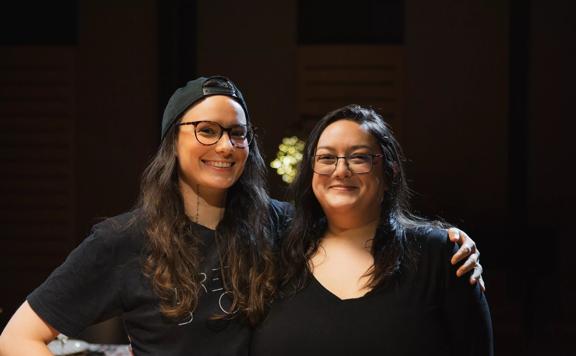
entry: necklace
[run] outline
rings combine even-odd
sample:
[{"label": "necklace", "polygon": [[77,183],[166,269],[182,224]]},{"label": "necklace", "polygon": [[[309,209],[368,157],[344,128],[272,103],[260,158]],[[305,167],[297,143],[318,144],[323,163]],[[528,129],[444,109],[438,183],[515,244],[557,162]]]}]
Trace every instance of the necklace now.
[{"label": "necklace", "polygon": [[[196,210],[192,219],[193,223],[200,224],[199,218],[200,202],[200,188],[198,184],[196,187]],[[220,208],[217,212],[218,214],[218,218],[215,225],[211,228],[215,229],[219,222],[223,219],[225,210],[224,208]],[[208,218],[209,221],[211,216],[212,216],[213,210],[210,204],[206,204],[206,205],[208,209],[208,213],[207,217],[204,217],[204,219]],[[225,198],[223,198],[222,204],[224,204]]]},{"label": "necklace", "polygon": [[197,187],[196,192],[197,190],[196,199],[196,209],[195,220],[194,222],[198,224],[199,222],[199,208],[200,204],[199,195],[199,185],[197,185]]}]

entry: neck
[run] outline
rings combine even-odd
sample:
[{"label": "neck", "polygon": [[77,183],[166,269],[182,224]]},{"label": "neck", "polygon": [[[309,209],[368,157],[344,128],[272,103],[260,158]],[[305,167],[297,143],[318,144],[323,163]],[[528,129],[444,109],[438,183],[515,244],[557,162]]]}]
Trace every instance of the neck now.
[{"label": "neck", "polygon": [[330,208],[323,208],[328,224],[328,229],[332,228],[335,231],[341,231],[352,230],[371,225],[377,226],[380,217],[381,207],[375,204],[368,206],[364,206],[344,207],[340,209]]},{"label": "neck", "polygon": [[323,242],[334,241],[339,241],[354,245],[359,248],[370,248],[380,220],[376,218],[370,221],[358,221],[358,223],[354,225],[350,224],[341,224],[341,221],[328,219],[328,225],[327,230],[323,238]]},{"label": "neck", "polygon": [[186,214],[193,222],[211,229],[215,229],[223,217],[225,209],[226,191],[213,191],[197,186],[190,186],[180,181],[180,189],[183,199]]}]

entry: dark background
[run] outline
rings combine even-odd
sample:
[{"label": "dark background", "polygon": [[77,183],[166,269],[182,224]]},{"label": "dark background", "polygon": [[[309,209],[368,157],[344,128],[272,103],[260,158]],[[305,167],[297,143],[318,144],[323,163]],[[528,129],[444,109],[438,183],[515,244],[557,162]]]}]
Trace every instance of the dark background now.
[{"label": "dark background", "polygon": [[[573,171],[576,64],[576,4],[571,1],[488,0],[478,1],[358,0],[351,2],[289,0],[278,2],[259,0],[250,2],[155,0],[3,2],[0,11],[0,329],[30,291],[44,279],[86,235],[93,223],[131,208],[136,198],[140,175],[158,144],[161,112],[173,90],[197,75],[225,74],[238,83],[247,98],[268,163],[282,138],[303,120],[315,120],[299,110],[298,51],[307,46],[342,45],[352,52],[357,45],[398,46],[403,54],[402,116],[393,123],[405,151],[415,210],[428,217],[442,217],[466,230],[480,246],[493,318],[497,353],[503,355],[572,355],[576,330],[574,237],[571,229],[575,192]],[[282,199],[285,185],[270,171],[271,195]]]}]

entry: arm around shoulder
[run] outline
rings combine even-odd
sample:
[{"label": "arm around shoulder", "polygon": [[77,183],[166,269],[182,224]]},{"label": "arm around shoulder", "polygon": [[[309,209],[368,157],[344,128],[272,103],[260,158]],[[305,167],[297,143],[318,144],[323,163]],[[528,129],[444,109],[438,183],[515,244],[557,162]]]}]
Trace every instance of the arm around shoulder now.
[{"label": "arm around shoulder", "polygon": [[44,355],[51,356],[52,354],[47,347],[46,344],[55,338],[60,333],[43,320],[38,315],[30,306],[28,302],[24,302],[12,317],[8,323],[0,336],[0,356],[23,355],[39,356]]},{"label": "arm around shoulder", "polygon": [[450,256],[456,251],[457,247],[448,241],[446,263],[447,268],[445,298],[444,302],[445,318],[449,326],[454,354],[461,355],[475,355],[490,356],[494,354],[492,324],[489,307],[484,293],[479,285],[471,285],[464,279],[456,277],[455,272],[456,266],[451,265],[448,261]]}]

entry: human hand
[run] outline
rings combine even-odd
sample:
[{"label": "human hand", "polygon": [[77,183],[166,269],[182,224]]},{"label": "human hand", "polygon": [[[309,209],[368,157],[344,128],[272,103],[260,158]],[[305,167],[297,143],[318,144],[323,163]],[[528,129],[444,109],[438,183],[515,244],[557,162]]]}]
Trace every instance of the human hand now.
[{"label": "human hand", "polygon": [[485,292],[485,284],[482,277],[482,273],[483,269],[479,261],[480,253],[476,246],[475,242],[462,230],[452,227],[454,228],[447,229],[450,240],[460,245],[459,250],[451,257],[451,263],[454,265],[460,261],[467,257],[467,260],[458,269],[456,273],[458,277],[460,277],[473,269],[473,272],[470,278],[470,283],[473,284],[479,283],[482,291]]}]

